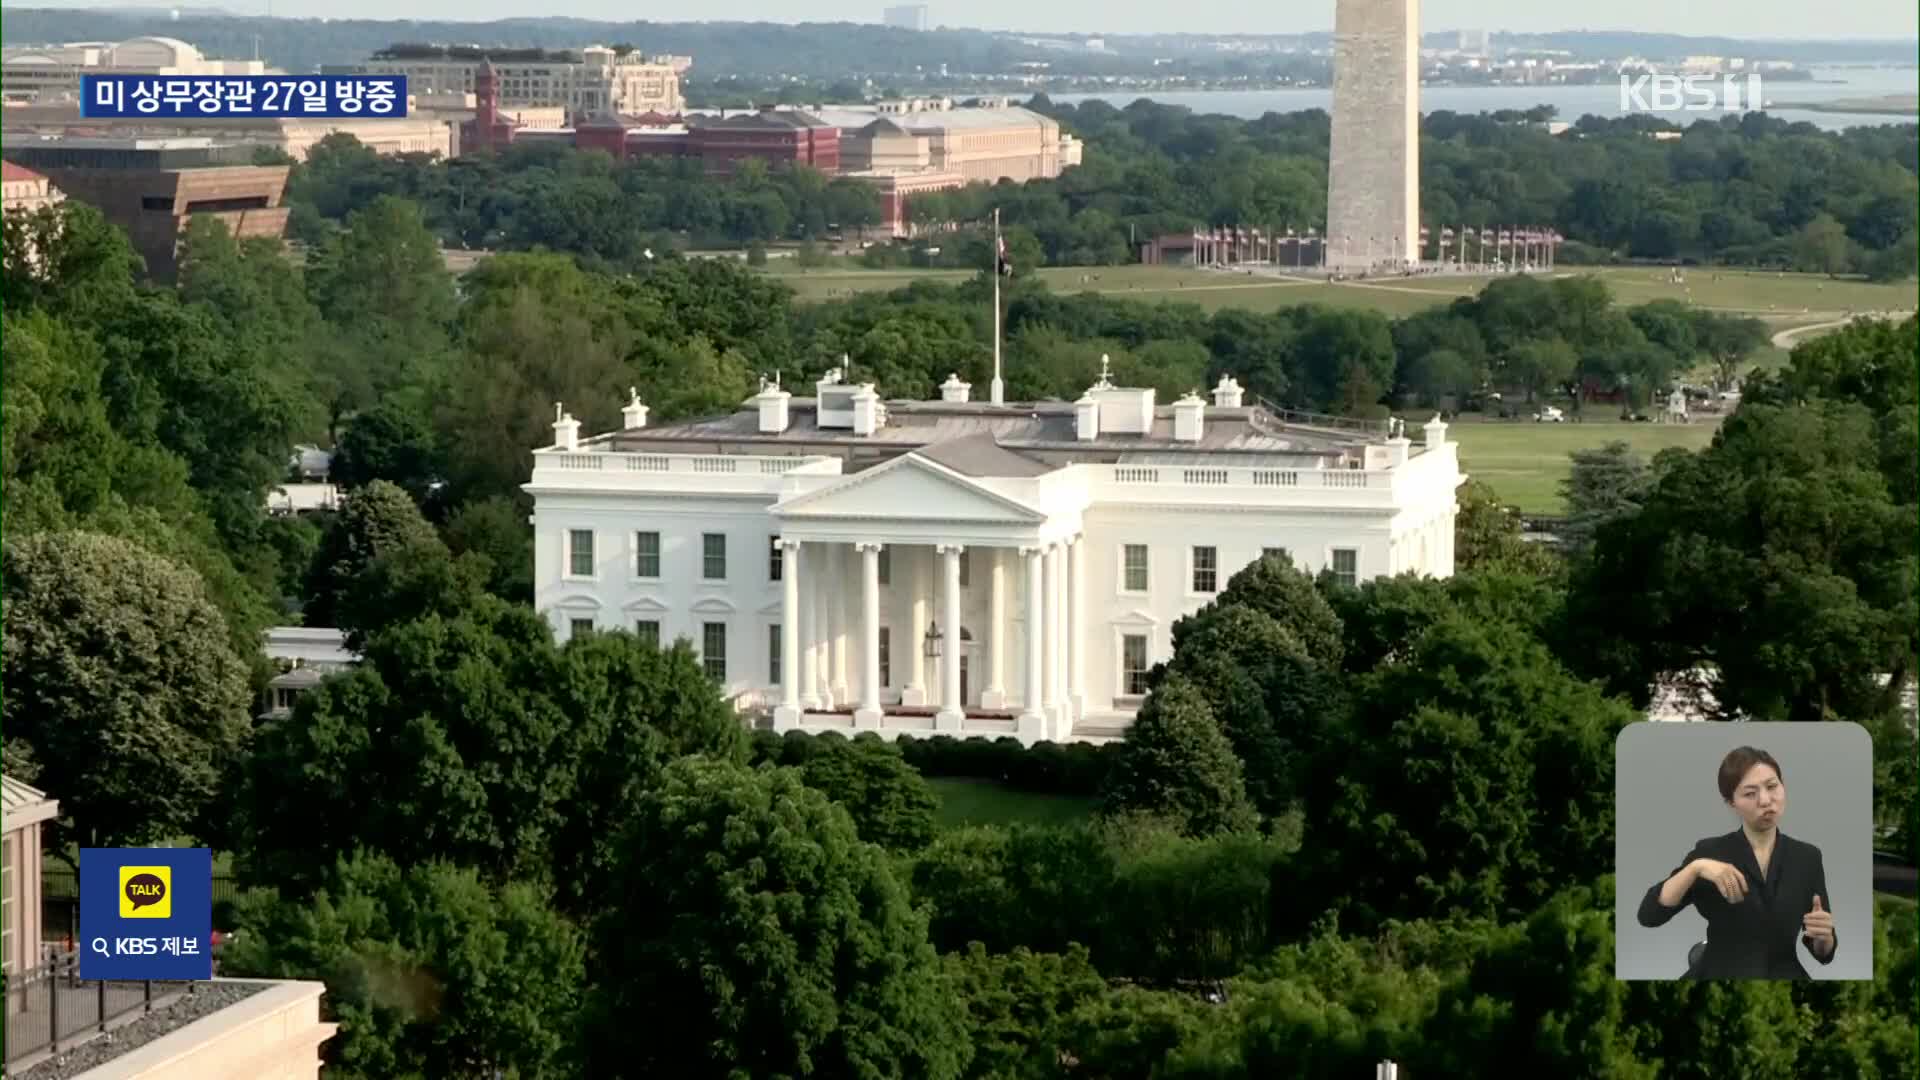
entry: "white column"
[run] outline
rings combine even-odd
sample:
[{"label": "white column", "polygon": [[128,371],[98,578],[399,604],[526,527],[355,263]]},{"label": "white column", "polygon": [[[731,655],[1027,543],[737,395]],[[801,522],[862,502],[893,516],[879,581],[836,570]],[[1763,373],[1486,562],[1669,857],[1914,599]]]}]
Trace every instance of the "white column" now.
[{"label": "white column", "polygon": [[1085,611],[1086,570],[1086,543],[1083,535],[1074,538],[1069,549],[1069,582],[1067,642],[1068,656],[1066,701],[1070,711],[1070,720],[1077,721],[1085,715],[1086,616]]},{"label": "white column", "polygon": [[1061,546],[1056,543],[1048,546],[1045,558],[1045,594],[1042,617],[1045,664],[1043,680],[1043,714],[1046,719],[1046,739],[1053,739],[1056,733],[1061,704],[1061,680],[1062,655],[1061,612],[1063,556]]},{"label": "white column", "polygon": [[1026,567],[1025,634],[1026,658],[1024,675],[1025,689],[1018,725],[1020,740],[1028,746],[1044,738],[1043,681],[1045,660],[1043,644],[1043,617],[1044,606],[1043,567],[1044,551],[1037,547],[1024,547],[1019,550]]},{"label": "white column", "polygon": [[929,703],[928,680],[923,648],[923,636],[930,622],[928,596],[931,586],[925,566],[929,549],[921,545],[895,547],[894,574],[903,577],[910,599],[907,633],[896,643],[896,647],[903,650],[908,672],[908,679],[902,694],[902,705],[923,706]]},{"label": "white column", "polygon": [[964,704],[961,700],[960,664],[962,655],[961,616],[960,560],[964,548],[956,545],[943,545],[938,549],[942,559],[943,594],[942,599],[942,633],[946,642],[942,658],[942,680],[941,707],[935,718],[935,729],[958,730],[964,719]]},{"label": "white column", "polygon": [[848,557],[851,553],[848,544],[837,544],[828,548],[829,571],[826,596],[829,624],[827,682],[828,692],[836,706],[843,706],[851,700],[847,675],[847,658],[849,635],[849,578]]},{"label": "white column", "polygon": [[862,691],[860,706],[854,713],[854,727],[879,727],[882,716],[879,673],[879,637],[880,627],[879,572],[880,545],[876,543],[861,543],[857,545],[861,557],[863,622],[862,627],[863,658],[861,663]]},{"label": "white column", "polygon": [[[820,687],[818,657],[820,638],[819,618],[821,613],[818,601],[818,575],[817,571],[808,574],[803,582],[804,607],[795,621],[801,624],[802,632],[798,655],[793,661],[801,666],[802,681],[801,694],[803,709],[818,709],[824,704],[819,693]],[[818,563],[819,545],[804,545],[797,552],[796,564],[803,562],[809,564]]]},{"label": "white column", "polygon": [[800,620],[799,578],[800,572],[800,542],[784,539],[780,539],[782,579],[781,650],[781,703],[774,711],[774,731],[784,731],[797,727],[801,719]]},{"label": "white column", "polygon": [[988,560],[989,584],[989,612],[987,628],[987,680],[981,698],[982,708],[997,710],[1006,708],[1005,670],[1006,612],[1006,548],[989,548],[984,550]]}]

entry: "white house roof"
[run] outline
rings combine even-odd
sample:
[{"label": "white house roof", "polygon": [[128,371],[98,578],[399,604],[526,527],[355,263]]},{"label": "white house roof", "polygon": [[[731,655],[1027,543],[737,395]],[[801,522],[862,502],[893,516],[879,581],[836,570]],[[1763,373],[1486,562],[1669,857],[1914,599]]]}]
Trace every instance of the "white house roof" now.
[{"label": "white house roof", "polygon": [[52,819],[58,816],[58,803],[44,792],[10,776],[0,776],[0,820],[0,831],[10,833],[35,823]]},{"label": "white house roof", "polygon": [[600,435],[580,441],[582,451],[747,454],[871,452],[881,458],[974,437],[986,437],[999,449],[1016,453],[1043,451],[1071,452],[1075,461],[1116,463],[1122,454],[1150,451],[1179,455],[1183,461],[1202,453],[1231,455],[1240,466],[1298,468],[1312,464],[1307,460],[1356,454],[1366,438],[1289,426],[1259,407],[1206,408],[1202,437],[1198,442],[1175,441],[1173,406],[1158,406],[1149,433],[1103,433],[1095,440],[1077,440],[1075,406],[1065,401],[995,405],[989,403],[903,400],[886,402],[886,423],[869,435],[857,435],[845,428],[819,426],[817,399],[794,397],[789,401],[789,422],[784,432],[762,433],[757,409],[751,403],[734,413]]}]

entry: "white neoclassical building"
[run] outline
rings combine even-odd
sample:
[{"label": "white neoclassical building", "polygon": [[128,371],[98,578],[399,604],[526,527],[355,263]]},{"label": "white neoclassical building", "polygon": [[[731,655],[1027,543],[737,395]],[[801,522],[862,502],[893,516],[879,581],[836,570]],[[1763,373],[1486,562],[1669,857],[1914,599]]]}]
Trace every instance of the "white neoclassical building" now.
[{"label": "white neoclassical building", "polygon": [[1209,402],[1194,394],[1162,406],[1151,389],[1114,388],[1104,376],[1077,401],[999,405],[971,401],[969,385],[950,377],[939,401],[889,401],[833,371],[805,399],[770,384],[733,414],[653,427],[637,397],[625,408],[623,430],[582,439],[579,422],[556,406],[555,445],[534,451],[535,602],[561,636],[620,628],[663,642],[685,636],[741,708],[771,708],[776,730],[1015,736],[1026,743],[1118,737],[1140,704],[1148,670],[1169,656],[1172,624],[1210,602],[1238,569],[1280,550],[1311,573],[1327,569],[1356,581],[1408,571],[1450,576],[1456,489],[1466,477],[1437,417],[1418,445],[1387,425],[1309,418],[1295,424],[1262,407],[1243,405],[1239,384],[1224,377]]}]

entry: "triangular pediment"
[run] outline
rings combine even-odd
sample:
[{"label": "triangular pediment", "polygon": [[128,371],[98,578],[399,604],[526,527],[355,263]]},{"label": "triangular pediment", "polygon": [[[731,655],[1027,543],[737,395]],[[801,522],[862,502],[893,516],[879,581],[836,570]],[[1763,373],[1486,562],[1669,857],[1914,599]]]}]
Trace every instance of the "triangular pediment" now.
[{"label": "triangular pediment", "polygon": [[644,596],[624,605],[622,610],[627,613],[646,614],[658,614],[665,613],[671,610],[667,604],[656,598],[649,596]]},{"label": "triangular pediment", "polygon": [[795,519],[852,517],[863,518],[905,518],[1014,523],[1038,523],[1047,517],[1042,511],[939,464],[910,453],[817,490],[784,500],[773,508],[778,516]]},{"label": "triangular pediment", "polygon": [[1113,625],[1125,627],[1155,627],[1159,624],[1158,620],[1146,611],[1139,609],[1134,609],[1112,619]]}]

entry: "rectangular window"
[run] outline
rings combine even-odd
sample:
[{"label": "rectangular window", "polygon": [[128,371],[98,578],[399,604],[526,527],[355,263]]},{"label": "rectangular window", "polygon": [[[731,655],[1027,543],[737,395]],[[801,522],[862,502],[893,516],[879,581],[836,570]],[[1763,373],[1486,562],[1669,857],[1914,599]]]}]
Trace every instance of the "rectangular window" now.
[{"label": "rectangular window", "polygon": [[727,637],[727,625],[722,622],[709,622],[703,624],[702,653],[702,664],[709,677],[724,683],[727,676],[727,659],[726,655]]},{"label": "rectangular window", "polygon": [[660,623],[655,620],[638,620],[635,629],[636,637],[643,643],[657,648],[660,643]]},{"label": "rectangular window", "polygon": [[891,571],[890,546],[882,546],[878,557],[878,585],[890,585]]},{"label": "rectangular window", "polygon": [[1149,550],[1147,545],[1130,544],[1125,546],[1123,555],[1124,571],[1124,591],[1146,593],[1149,589]]},{"label": "rectangular window", "polygon": [[771,624],[769,628],[769,671],[768,680],[770,685],[779,686],[783,683],[782,664],[782,650],[783,640],[781,624]]},{"label": "rectangular window", "polygon": [[770,537],[769,570],[769,582],[782,582],[783,568],[783,553],[779,536]]},{"label": "rectangular window", "polygon": [[891,641],[890,628],[886,627],[879,628],[878,648],[879,682],[882,687],[891,687]]},{"label": "rectangular window", "polygon": [[1144,696],[1147,692],[1148,668],[1148,640],[1146,636],[1129,634],[1122,637],[1122,695],[1133,697]]},{"label": "rectangular window", "polygon": [[703,537],[703,579],[712,581],[725,580],[727,573],[726,534],[706,533]]},{"label": "rectangular window", "polygon": [[1210,546],[1201,546],[1192,548],[1192,589],[1193,593],[1210,594],[1217,592],[1218,564],[1217,548]]},{"label": "rectangular window", "polygon": [[1357,585],[1357,549],[1333,549],[1331,556],[1331,568],[1337,581],[1345,585],[1352,586]]},{"label": "rectangular window", "polygon": [[959,583],[962,588],[970,588],[970,569],[972,550],[962,550],[958,556],[959,568]]},{"label": "rectangular window", "polygon": [[1262,548],[1262,559],[1277,559],[1284,563],[1288,561],[1288,555],[1285,549],[1272,547]]},{"label": "rectangular window", "polygon": [[575,618],[570,621],[570,638],[578,638],[593,632],[595,625],[593,619],[585,619]]},{"label": "rectangular window", "polygon": [[591,577],[595,570],[594,547],[594,534],[592,530],[577,529],[569,531],[569,575],[577,577]]},{"label": "rectangular window", "polygon": [[661,546],[658,531],[645,531],[635,533],[635,573],[637,577],[645,579],[656,579],[660,577]]}]

